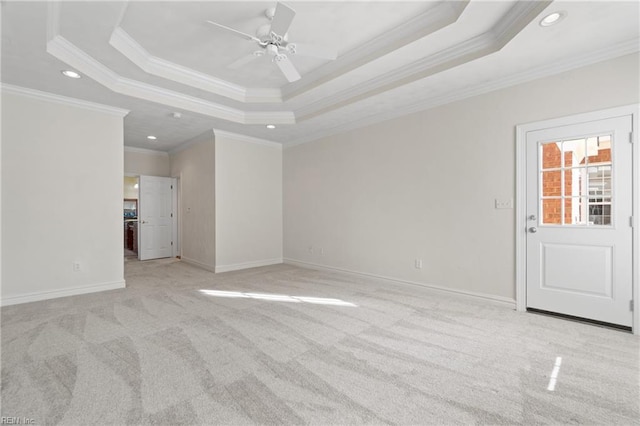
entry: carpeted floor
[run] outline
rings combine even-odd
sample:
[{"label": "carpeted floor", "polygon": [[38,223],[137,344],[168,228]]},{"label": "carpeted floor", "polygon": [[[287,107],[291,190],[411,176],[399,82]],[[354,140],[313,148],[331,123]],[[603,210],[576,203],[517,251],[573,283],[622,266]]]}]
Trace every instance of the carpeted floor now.
[{"label": "carpeted floor", "polygon": [[216,275],[174,260],[126,262],[127,289],[7,307],[2,309],[2,415],[31,419],[37,424],[389,424],[640,424],[640,338],[624,332],[533,314],[518,313],[501,304],[409,286],[282,265]]}]

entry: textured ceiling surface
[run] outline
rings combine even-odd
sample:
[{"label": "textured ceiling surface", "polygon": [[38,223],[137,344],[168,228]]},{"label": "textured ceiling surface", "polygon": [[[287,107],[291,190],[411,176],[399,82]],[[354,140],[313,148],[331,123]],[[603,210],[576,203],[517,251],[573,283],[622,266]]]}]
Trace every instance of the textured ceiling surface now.
[{"label": "textured ceiling surface", "polygon": [[[268,53],[237,67],[235,61],[249,59],[254,51],[265,51],[255,42],[205,22],[210,20],[253,36],[262,28],[269,28],[271,22],[265,11],[276,6],[276,2],[211,1],[2,2],[2,82],[5,87],[22,87],[130,110],[125,119],[125,146],[167,151],[178,148],[184,142],[211,128],[286,144],[302,143],[371,123],[626,54],[640,51],[640,2],[594,1],[410,1],[286,1],[295,13],[285,39],[299,46],[298,55],[285,52],[302,77],[290,83]],[[539,25],[540,19],[553,12],[562,12],[565,18],[550,28]],[[335,60],[301,55],[305,49],[336,52]],[[67,79],[59,71],[72,68],[83,76],[79,79]],[[157,135],[157,141],[148,141],[146,135]],[[174,112],[182,113],[180,119],[172,118]],[[276,129],[266,129],[267,123],[276,125]]]}]

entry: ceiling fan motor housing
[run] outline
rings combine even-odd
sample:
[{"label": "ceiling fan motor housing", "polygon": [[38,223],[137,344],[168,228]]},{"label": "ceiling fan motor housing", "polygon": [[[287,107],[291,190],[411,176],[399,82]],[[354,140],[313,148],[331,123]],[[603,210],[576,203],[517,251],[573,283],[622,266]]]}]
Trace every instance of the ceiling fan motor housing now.
[{"label": "ceiling fan motor housing", "polygon": [[270,24],[266,24],[259,27],[256,32],[256,37],[264,42],[272,42],[276,44],[286,44],[288,37],[288,32],[281,36],[275,33],[271,32],[271,28]]}]

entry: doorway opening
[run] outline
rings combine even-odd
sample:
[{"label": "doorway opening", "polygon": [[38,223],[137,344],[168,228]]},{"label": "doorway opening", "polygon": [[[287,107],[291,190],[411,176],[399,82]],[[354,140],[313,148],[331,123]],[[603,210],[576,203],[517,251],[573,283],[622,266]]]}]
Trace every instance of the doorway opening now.
[{"label": "doorway opening", "polygon": [[139,189],[139,176],[124,176],[124,183],[123,218],[123,233],[124,255],[125,261],[134,260],[138,258],[138,239]]}]

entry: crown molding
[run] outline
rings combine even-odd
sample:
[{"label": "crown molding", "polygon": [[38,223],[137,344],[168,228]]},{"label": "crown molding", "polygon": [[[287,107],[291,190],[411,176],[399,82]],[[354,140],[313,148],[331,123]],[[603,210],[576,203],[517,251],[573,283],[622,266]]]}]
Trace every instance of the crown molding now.
[{"label": "crown molding", "polygon": [[295,115],[293,111],[246,111],[244,114],[243,124],[261,125],[270,124],[295,124],[296,120]]},{"label": "crown molding", "polygon": [[487,32],[417,61],[360,83],[329,97],[323,98],[295,111],[299,121],[304,121],[373,96],[380,94],[398,87],[452,68],[487,55],[496,51],[496,40],[491,32]]},{"label": "crown molding", "polygon": [[323,98],[296,111],[298,121],[308,120],[331,111],[396,88],[475,60],[500,50],[546,8],[550,2],[546,1],[542,2],[517,2],[507,13],[497,26],[484,33],[461,42],[455,45],[381,75],[360,83],[332,96]]},{"label": "crown molding", "polygon": [[183,84],[240,102],[271,103],[282,103],[281,90],[264,88],[256,89],[249,89],[206,74],[171,62],[152,55],[134,39],[122,28],[116,27],[110,38],[109,44],[142,70],[150,74]]},{"label": "crown molding", "polygon": [[159,151],[150,149],[134,147],[126,146],[124,146],[124,152],[136,153],[150,155],[155,155],[164,157],[168,157],[168,153],[164,151]]},{"label": "crown molding", "polygon": [[126,78],[120,76],[58,34],[57,36],[47,42],[47,52],[113,91],[125,95],[158,103],[185,110],[242,124],[295,124],[295,117],[292,111],[253,111],[247,112],[149,84]]},{"label": "crown molding", "polygon": [[530,22],[543,12],[549,5],[553,3],[553,0],[537,0],[533,1],[517,2],[513,7],[509,9],[503,18],[499,20],[497,24],[491,29],[497,40],[501,41],[505,44],[519,33]]},{"label": "crown molding", "polygon": [[51,1],[47,3],[47,29],[46,27],[47,41],[53,38],[60,33],[60,12],[61,2],[57,1]]},{"label": "crown molding", "polygon": [[609,47],[585,54],[576,56],[563,61],[531,69],[494,81],[479,84],[469,87],[456,90],[440,96],[432,97],[402,108],[396,109],[391,112],[384,112],[318,132],[308,137],[302,138],[283,144],[285,149],[367,126],[451,103],[509,87],[558,74],[597,63],[640,52],[640,38],[634,38]]},{"label": "crown molding", "polygon": [[3,94],[11,94],[24,96],[29,98],[71,106],[91,111],[103,113],[123,118],[131,111],[124,109],[105,105],[69,97],[19,86],[12,85],[4,83],[0,83],[0,87]]},{"label": "crown molding", "polygon": [[282,95],[280,89],[276,88],[245,88],[245,94],[244,103],[283,103]]},{"label": "crown molding", "polygon": [[442,2],[409,20],[392,31],[381,34],[371,39],[334,60],[305,75],[303,79],[284,87],[282,95],[284,100],[288,100],[300,95],[385,55],[399,48],[435,32],[456,22],[462,14],[468,4],[469,0],[454,2]]},{"label": "crown molding", "polygon": [[115,23],[114,28],[116,28],[120,27],[123,20],[128,10],[130,2],[130,0],[123,0],[121,9],[117,19]]},{"label": "crown molding", "polygon": [[220,136],[227,138],[249,143],[272,147],[279,149],[282,149],[283,145],[280,143],[258,138],[217,129],[213,129],[215,137]]}]

